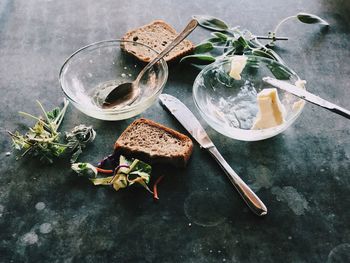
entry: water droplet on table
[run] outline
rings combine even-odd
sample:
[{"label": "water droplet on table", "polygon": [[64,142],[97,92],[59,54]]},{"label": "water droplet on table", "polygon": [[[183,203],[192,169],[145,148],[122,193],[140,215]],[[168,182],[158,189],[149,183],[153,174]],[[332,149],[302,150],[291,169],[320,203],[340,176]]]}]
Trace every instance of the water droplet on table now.
[{"label": "water droplet on table", "polygon": [[40,231],[40,233],[45,234],[47,234],[51,232],[52,230],[53,229],[51,224],[49,223],[45,223],[41,224],[39,229]]},{"label": "water droplet on table", "polygon": [[38,202],[35,206],[35,208],[39,211],[45,209],[46,206],[45,203],[41,202]]},{"label": "water droplet on table", "polygon": [[350,262],[350,244],[348,243],[344,243],[337,246],[331,250],[328,256],[327,263],[341,263]]},{"label": "water droplet on table", "polygon": [[185,201],[184,206],[184,211],[187,218],[192,222],[198,225],[206,227],[216,226],[224,222],[231,213],[231,207],[225,196],[219,193],[213,193],[209,195],[207,191],[196,191],[189,195]]}]

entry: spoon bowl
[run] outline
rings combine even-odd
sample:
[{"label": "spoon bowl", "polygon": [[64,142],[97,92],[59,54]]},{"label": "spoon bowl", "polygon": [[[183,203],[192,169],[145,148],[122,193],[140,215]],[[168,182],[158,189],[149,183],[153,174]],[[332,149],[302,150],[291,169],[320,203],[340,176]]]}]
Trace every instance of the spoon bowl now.
[{"label": "spoon bowl", "polygon": [[108,94],[105,100],[102,105],[103,109],[116,108],[121,108],[127,105],[131,104],[136,100],[140,93],[140,89],[136,87],[135,86],[134,82],[126,82],[121,84],[114,87],[113,87],[112,91]]}]

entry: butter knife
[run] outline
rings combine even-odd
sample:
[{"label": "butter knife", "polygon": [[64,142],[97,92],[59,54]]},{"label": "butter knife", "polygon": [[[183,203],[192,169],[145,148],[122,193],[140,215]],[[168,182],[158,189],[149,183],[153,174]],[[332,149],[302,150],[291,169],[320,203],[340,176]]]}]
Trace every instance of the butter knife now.
[{"label": "butter knife", "polygon": [[263,81],[275,87],[279,88],[288,92],[302,99],[312,103],[323,108],[338,114],[349,119],[350,119],[350,111],[317,96],[301,88],[299,88],[291,84],[284,81],[278,80],[274,78],[270,77],[265,77],[264,76]]},{"label": "butter knife", "polygon": [[203,148],[209,151],[209,152],[214,158],[225,172],[231,182],[237,190],[250,209],[256,214],[260,216],[267,214],[267,209],[263,202],[257,196],[249,187],[237,174],[224,159],[209,137],[206,132],[197,119],[193,114],[181,101],[174,97],[170,95],[166,94],[161,94],[159,97],[161,103],[184,127],[199,144]]}]

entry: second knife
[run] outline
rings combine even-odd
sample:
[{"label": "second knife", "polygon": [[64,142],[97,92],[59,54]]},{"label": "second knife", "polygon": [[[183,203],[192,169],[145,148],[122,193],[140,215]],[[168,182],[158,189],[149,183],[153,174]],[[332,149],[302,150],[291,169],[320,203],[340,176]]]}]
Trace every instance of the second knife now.
[{"label": "second knife", "polygon": [[225,160],[219,152],[199,122],[190,110],[180,101],[176,98],[170,95],[166,94],[161,94],[159,97],[162,105],[169,110],[172,115],[178,120],[191,135],[200,145],[200,146],[209,151],[214,158],[225,172],[231,182],[237,190],[251,210],[256,214],[260,216],[267,214],[267,209],[263,202],[259,198],[239,176],[235,172]]}]

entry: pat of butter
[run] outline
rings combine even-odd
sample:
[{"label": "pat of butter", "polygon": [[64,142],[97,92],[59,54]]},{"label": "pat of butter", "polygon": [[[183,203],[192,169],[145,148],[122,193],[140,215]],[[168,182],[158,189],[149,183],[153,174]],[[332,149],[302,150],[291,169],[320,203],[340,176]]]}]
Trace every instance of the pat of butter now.
[{"label": "pat of butter", "polygon": [[245,66],[247,61],[247,57],[243,55],[242,56],[236,55],[237,56],[233,56],[231,60],[231,66],[229,75],[236,80],[241,80],[241,75],[240,75],[243,70]]},{"label": "pat of butter", "polygon": [[258,101],[259,111],[257,115],[256,119],[251,129],[264,129],[274,127],[284,123],[285,121],[284,117],[285,113],[285,109],[280,101],[276,88],[267,88],[269,89],[264,89],[257,95]]}]

